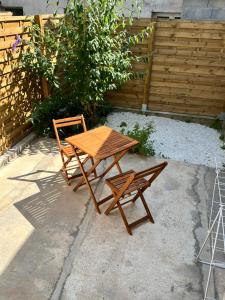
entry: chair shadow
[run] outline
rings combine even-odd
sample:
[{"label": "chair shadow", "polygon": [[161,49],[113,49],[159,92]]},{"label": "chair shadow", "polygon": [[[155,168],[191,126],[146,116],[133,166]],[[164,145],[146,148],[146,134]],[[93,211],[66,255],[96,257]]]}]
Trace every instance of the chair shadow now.
[{"label": "chair shadow", "polygon": [[[62,219],[62,214],[68,215],[70,214],[70,210],[74,208],[74,198],[80,197],[78,196],[85,192],[79,191],[75,194],[68,186],[61,174],[61,172],[55,172],[43,170],[37,170],[37,171],[19,176],[8,178],[11,180],[17,180],[19,181],[35,183],[39,189],[39,192],[32,195],[14,204],[14,205],[31,224],[36,228],[40,228],[44,226],[48,226],[57,225],[58,220]],[[35,178],[39,176],[42,178]]]},{"label": "chair shadow", "polygon": [[[12,248],[9,252],[9,257],[12,256],[9,262],[0,274],[0,294],[5,295],[5,299],[33,299],[33,294],[38,299],[47,299],[46,292],[43,288],[43,284],[39,285],[39,277],[48,287],[50,282],[56,282],[61,271],[62,265],[75,235],[78,227],[86,211],[86,205],[89,200],[87,190],[88,189],[80,190],[74,193],[71,187],[68,186],[60,172],[55,172],[43,170],[37,170],[37,171],[22,175],[9,178],[10,180],[21,181],[25,183],[24,188],[35,193],[13,204],[13,209],[10,209],[15,217],[15,225],[22,224],[17,222],[17,217],[20,223],[21,215],[26,219],[21,223],[32,232],[17,249],[16,247],[20,240],[20,237],[16,237],[17,228],[10,228],[8,232],[10,240],[15,239]],[[33,187],[35,183],[39,189],[38,193]]]},{"label": "chair shadow", "polygon": [[[52,185],[61,183],[64,181],[60,173],[60,172],[49,171],[45,170],[36,170],[36,171],[22,175],[13,177],[8,177],[8,179],[13,180],[34,183],[36,184],[40,191],[44,190],[48,185]],[[45,176],[40,178],[31,178],[34,177],[44,174],[45,173],[48,175],[49,174],[53,174],[49,176]]]},{"label": "chair shadow", "polygon": [[34,155],[40,152],[46,155],[52,154],[54,155],[58,155],[59,153],[59,151],[56,139],[52,138],[44,137],[40,137],[36,139],[34,143],[32,143],[27,147],[28,153],[28,155]]}]

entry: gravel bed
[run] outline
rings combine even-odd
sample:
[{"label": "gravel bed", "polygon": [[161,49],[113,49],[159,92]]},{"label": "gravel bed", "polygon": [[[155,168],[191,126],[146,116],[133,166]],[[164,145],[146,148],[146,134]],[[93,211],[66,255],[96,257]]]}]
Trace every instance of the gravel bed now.
[{"label": "gravel bed", "polygon": [[154,122],[156,132],[151,135],[151,138],[154,142],[154,148],[157,156],[169,158],[190,163],[203,165],[211,167],[215,167],[215,157],[219,166],[225,163],[225,150],[221,149],[222,143],[219,137],[219,133],[215,130],[206,126],[194,123],[189,123],[175,120],[168,118],[152,116],[148,116],[127,112],[116,112],[109,115],[107,119],[107,125],[118,131],[122,130],[120,126],[121,122],[126,122],[127,125],[127,129],[132,129],[136,122],[141,126],[143,126],[150,121]]}]

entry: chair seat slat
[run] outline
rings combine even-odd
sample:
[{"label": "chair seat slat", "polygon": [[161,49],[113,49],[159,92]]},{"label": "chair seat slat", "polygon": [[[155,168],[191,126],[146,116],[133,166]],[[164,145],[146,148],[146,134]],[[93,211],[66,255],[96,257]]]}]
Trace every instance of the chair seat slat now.
[{"label": "chair seat slat", "polygon": [[[75,157],[75,152],[73,148],[73,146],[72,148],[69,144],[68,146],[61,147],[61,149],[66,156],[69,157]],[[78,149],[77,152],[79,155],[86,154]]]},{"label": "chair seat slat", "polygon": [[[128,178],[132,173],[136,173],[132,170],[128,171],[127,172],[107,180],[107,184],[111,186],[117,194],[121,188]],[[148,181],[143,178],[139,178],[139,179],[134,180],[130,185],[128,189],[126,190],[124,194],[126,194],[136,190],[148,184]]]}]

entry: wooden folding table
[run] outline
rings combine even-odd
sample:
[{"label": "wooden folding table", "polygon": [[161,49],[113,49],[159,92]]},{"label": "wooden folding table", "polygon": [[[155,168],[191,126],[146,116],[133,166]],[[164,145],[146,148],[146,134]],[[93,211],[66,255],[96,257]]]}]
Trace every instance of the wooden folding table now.
[{"label": "wooden folding table", "polygon": [[[102,178],[104,176],[115,166],[118,168],[119,173],[122,173],[119,163],[119,161],[128,151],[133,146],[138,144],[138,141],[128,137],[106,126],[103,126],[87,131],[83,133],[66,138],[67,142],[74,147],[75,154],[83,176],[78,182],[74,188],[75,192],[78,188],[86,183],[88,187],[97,212],[101,214],[99,207],[100,203],[98,203],[95,196],[91,186],[90,182],[98,178]],[[90,175],[95,172],[98,165],[104,160],[109,157],[113,157],[113,161],[104,171],[101,175],[96,176],[93,178],[89,178]],[[78,154],[79,149],[94,159],[94,163],[89,170],[85,171],[84,166]]]}]

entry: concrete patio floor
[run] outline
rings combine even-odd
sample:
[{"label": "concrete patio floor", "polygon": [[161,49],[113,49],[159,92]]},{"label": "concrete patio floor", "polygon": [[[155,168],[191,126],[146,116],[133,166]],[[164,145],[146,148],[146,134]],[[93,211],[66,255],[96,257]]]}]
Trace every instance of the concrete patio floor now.
[{"label": "concrete patio floor", "polygon": [[[128,235],[116,209],[108,216],[96,214],[92,203],[89,199],[87,188],[83,187],[75,193],[66,184],[59,171],[61,164],[55,141],[48,139],[38,139],[17,158],[0,170],[0,275],[0,300],[28,300],[61,299],[65,300],[108,299],[123,300],[127,299],[174,300],[182,299],[195,300],[203,299],[203,292],[205,273],[201,265],[196,265],[193,260],[206,234],[207,222],[207,202],[211,195],[214,172],[209,168],[172,161],[147,192],[146,196],[156,224],[146,223],[134,229],[132,237]],[[136,155],[127,155],[121,162],[122,170],[132,169],[139,170],[163,161],[160,159],[143,157]],[[128,205],[125,211],[130,219],[143,212],[139,202],[134,205]],[[96,195],[100,199],[109,192],[104,185],[104,181],[99,181],[95,186]],[[103,212],[107,205],[102,207]]]}]

